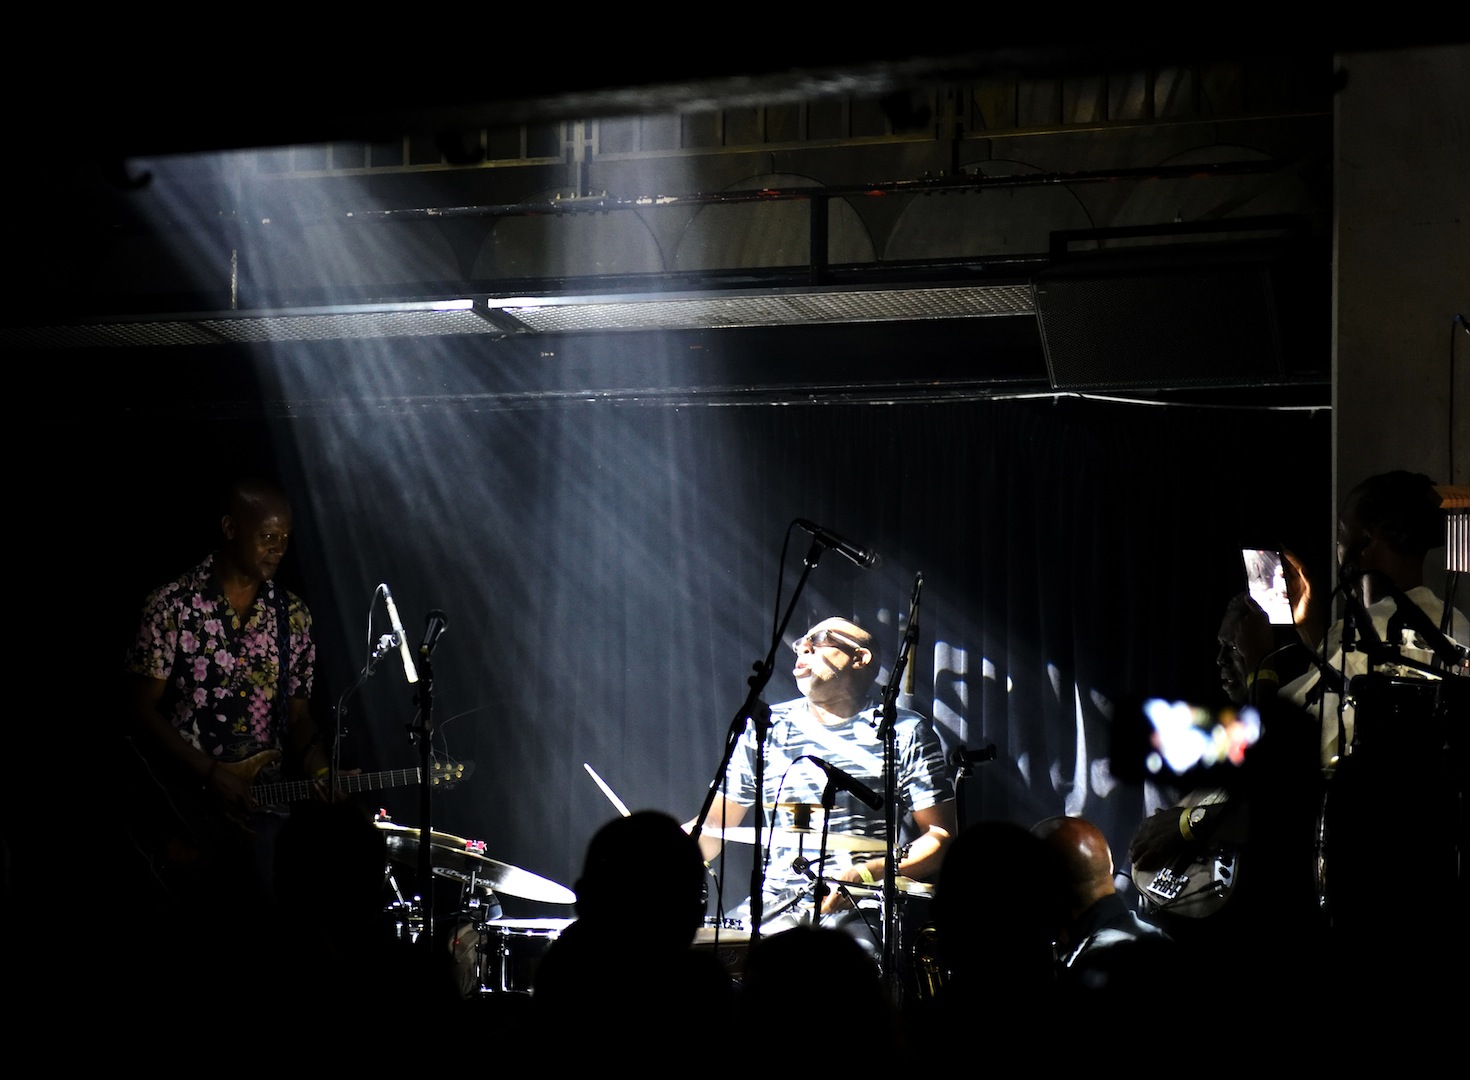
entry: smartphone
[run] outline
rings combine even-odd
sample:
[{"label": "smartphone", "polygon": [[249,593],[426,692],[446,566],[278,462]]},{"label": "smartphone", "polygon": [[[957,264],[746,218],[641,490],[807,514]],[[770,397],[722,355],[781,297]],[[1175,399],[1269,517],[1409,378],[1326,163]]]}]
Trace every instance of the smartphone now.
[{"label": "smartphone", "polygon": [[1291,603],[1286,589],[1283,560],[1279,551],[1259,548],[1242,548],[1242,557],[1249,595],[1264,611],[1272,625],[1291,625],[1293,621]]}]

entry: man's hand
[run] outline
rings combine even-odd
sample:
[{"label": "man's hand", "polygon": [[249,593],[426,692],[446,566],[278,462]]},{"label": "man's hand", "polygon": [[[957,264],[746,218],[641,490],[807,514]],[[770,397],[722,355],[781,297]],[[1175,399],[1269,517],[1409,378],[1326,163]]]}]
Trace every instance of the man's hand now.
[{"label": "man's hand", "polygon": [[1299,636],[1308,647],[1316,651],[1320,642],[1320,635],[1324,622],[1320,599],[1316,595],[1302,562],[1292,551],[1282,549],[1283,574],[1292,610],[1293,620]]},{"label": "man's hand", "polygon": [[[340,787],[336,788],[329,794],[327,786],[328,773],[314,777],[313,784],[318,800],[325,802],[345,802],[349,796]],[[360,775],[362,769],[357,768],[349,770],[344,770],[338,773],[338,777]]]},{"label": "man's hand", "polygon": [[1184,839],[1179,826],[1181,811],[1180,807],[1168,807],[1159,810],[1141,823],[1129,845],[1128,854],[1130,863],[1135,869],[1147,871],[1157,870],[1169,862],[1184,849],[1187,843]]},{"label": "man's hand", "polygon": [[256,805],[252,791],[254,778],[231,769],[216,761],[211,763],[204,775],[203,782],[205,787],[222,805],[229,815],[242,821]]},{"label": "man's hand", "polygon": [[[823,902],[821,912],[825,915],[849,909],[854,906],[847,894],[842,890],[841,885],[859,885],[867,889],[872,889],[872,883],[867,882],[860,867],[855,866],[844,869],[835,879],[825,882],[828,892]],[[882,882],[881,871],[875,873],[873,864],[869,863],[867,867],[869,873],[873,875],[875,884]]]}]

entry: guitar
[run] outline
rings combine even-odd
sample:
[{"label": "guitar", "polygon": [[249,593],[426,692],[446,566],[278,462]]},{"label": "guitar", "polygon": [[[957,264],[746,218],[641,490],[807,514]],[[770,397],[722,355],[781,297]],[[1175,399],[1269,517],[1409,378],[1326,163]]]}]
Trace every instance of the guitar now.
[{"label": "guitar", "polygon": [[[1238,878],[1240,857],[1237,851],[1210,845],[1186,848],[1168,864],[1153,871],[1131,868],[1131,878],[1151,913],[1163,912],[1171,915],[1192,918],[1205,918],[1218,912],[1230,899]],[[1192,795],[1176,805],[1178,809],[1220,804],[1226,800],[1222,791],[1208,791]]]},{"label": "guitar", "polygon": [[[416,767],[411,769],[392,770],[369,773],[339,775],[336,780],[337,789],[348,794],[421,783],[421,770]],[[303,779],[252,784],[252,793],[258,807],[273,807],[315,798],[318,781]],[[466,778],[474,768],[471,762],[433,763],[430,769],[429,783],[431,787],[450,786]],[[266,766],[279,757],[280,751],[270,750],[236,763],[220,763],[219,767],[252,779]]]},{"label": "guitar", "polygon": [[[247,837],[251,834],[245,821],[225,813],[205,791],[196,777],[181,777],[178,768],[167,762],[158,762],[131,739],[144,778],[143,791],[134,786],[134,835],[142,847],[153,850],[153,859],[160,864],[182,866],[196,862],[228,836]],[[308,779],[256,782],[258,774],[281,757],[280,750],[267,750],[237,762],[219,762],[216,767],[248,780],[257,809],[271,810],[318,797],[318,781]],[[416,768],[340,775],[336,779],[337,790],[347,794],[423,783],[422,769]],[[433,762],[427,780],[431,786],[452,786],[471,775],[473,762]]]}]

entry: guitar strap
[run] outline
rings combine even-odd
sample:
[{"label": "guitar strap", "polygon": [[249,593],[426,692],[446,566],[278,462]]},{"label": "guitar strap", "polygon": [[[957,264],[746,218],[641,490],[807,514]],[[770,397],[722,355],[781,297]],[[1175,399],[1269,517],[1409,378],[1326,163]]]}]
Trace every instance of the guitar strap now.
[{"label": "guitar strap", "polygon": [[286,735],[289,700],[288,701],[291,663],[289,613],[285,589],[277,586],[272,580],[269,584],[269,602],[274,610],[278,661],[278,684],[275,708],[274,726],[278,744],[283,747],[287,744]]}]

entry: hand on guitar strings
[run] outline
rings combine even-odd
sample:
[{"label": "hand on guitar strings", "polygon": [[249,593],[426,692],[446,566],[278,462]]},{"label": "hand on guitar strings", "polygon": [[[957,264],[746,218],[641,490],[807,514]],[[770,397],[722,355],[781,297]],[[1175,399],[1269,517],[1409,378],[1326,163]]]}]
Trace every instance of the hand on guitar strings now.
[{"label": "hand on guitar strings", "polygon": [[1130,863],[1135,869],[1149,871],[1156,870],[1165,865],[1188,844],[1180,830],[1181,807],[1171,806],[1159,810],[1141,822],[1129,845],[1128,852]]}]

